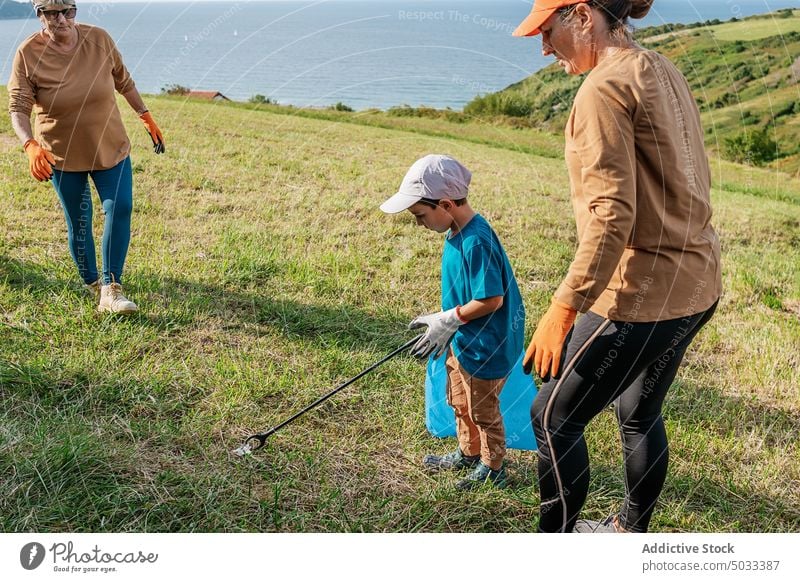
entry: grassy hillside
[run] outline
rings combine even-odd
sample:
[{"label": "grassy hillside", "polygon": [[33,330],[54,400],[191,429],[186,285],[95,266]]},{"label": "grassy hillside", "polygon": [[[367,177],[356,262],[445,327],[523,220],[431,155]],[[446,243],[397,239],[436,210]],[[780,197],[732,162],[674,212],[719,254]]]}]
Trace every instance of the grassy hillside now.
[{"label": "grassy hillside", "polygon": [[[800,11],[785,11],[714,25],[667,25],[638,31],[637,36],[643,45],[669,57],[685,75],[700,105],[710,148],[732,158],[728,140],[762,131],[778,144],[780,155],[770,166],[792,173],[800,172],[800,144],[797,139],[800,120]],[[553,131],[562,131],[573,99],[584,77],[568,77],[554,64],[501,92],[478,97],[465,107],[465,113],[478,116],[501,115],[525,119],[529,124]]]},{"label": "grassy hillside", "polygon": [[[122,109],[134,142],[135,216],[125,284],[143,312],[131,318],[100,317],[79,285],[66,247],[63,216],[51,187],[33,182],[5,115],[0,121],[0,531],[534,531],[539,498],[533,454],[515,451],[510,456],[513,484],[508,490],[455,494],[453,476],[429,477],[419,468],[423,454],[455,446],[427,436],[423,421],[423,365],[407,357],[398,358],[275,436],[266,449],[242,461],[228,455],[246,434],[275,424],[343,379],[351,377],[408,339],[405,324],[416,315],[438,308],[441,237],[416,227],[408,216],[386,217],[376,207],[395,190],[410,162],[428,152],[450,152],[474,171],[473,201],[498,230],[514,265],[528,310],[527,336],[565,270],[576,245],[563,159],[529,152],[552,139],[532,131],[371,113],[306,112],[151,98],[147,101],[167,138],[167,155],[154,157],[141,125],[127,108]],[[725,295],[718,313],[693,346],[667,400],[665,414],[672,447],[670,475],[652,526],[657,531],[800,531],[800,359],[800,182],[774,172],[713,160],[715,221],[723,241]],[[587,434],[593,462],[592,485],[585,516],[600,519],[616,509],[624,488],[617,431],[611,414],[601,414]]]},{"label": "grassy hillside", "polygon": [[710,27],[711,32],[717,40],[727,42],[758,40],[774,36],[784,36],[796,32],[800,32],[800,11],[793,11],[793,17],[785,17],[786,11],[782,12],[775,16],[765,16],[728,23],[715,25]]}]

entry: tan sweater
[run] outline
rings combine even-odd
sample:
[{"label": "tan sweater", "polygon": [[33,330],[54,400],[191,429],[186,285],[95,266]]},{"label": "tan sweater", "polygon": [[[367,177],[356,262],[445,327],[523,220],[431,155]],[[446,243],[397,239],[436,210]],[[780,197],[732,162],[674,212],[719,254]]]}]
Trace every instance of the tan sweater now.
[{"label": "tan sweater", "polygon": [[575,258],[555,297],[581,312],[589,310],[613,320],[637,322],[659,321],[683,317],[709,308],[721,296],[720,244],[711,223],[710,172],[704,145],[699,112],[686,80],[670,61],[658,54],[638,47],[609,55],[588,75],[578,92],[566,128],[566,156],[579,241]]},{"label": "tan sweater", "polygon": [[111,37],[102,29],[84,24],[77,24],[78,43],[72,54],[59,53],[47,44],[48,38],[39,31],[24,41],[16,52],[8,85],[9,97],[9,111],[29,115],[35,110],[34,138],[54,154],[57,168],[66,171],[81,171],[112,168],[129,154],[130,145],[115,99],[115,90],[124,94],[135,86]]}]

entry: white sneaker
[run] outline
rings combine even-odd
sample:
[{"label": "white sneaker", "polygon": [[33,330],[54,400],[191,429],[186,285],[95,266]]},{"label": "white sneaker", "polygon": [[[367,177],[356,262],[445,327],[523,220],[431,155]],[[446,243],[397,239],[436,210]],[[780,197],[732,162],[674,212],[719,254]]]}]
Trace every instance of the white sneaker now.
[{"label": "white sneaker", "polygon": [[122,286],[117,283],[112,283],[101,287],[100,298],[99,304],[97,310],[100,312],[107,312],[123,314],[135,313],[138,309],[136,304],[125,297],[122,290]]},{"label": "white sneaker", "polygon": [[101,279],[97,279],[97,280],[90,284],[85,284],[84,286],[87,291],[90,295],[95,301],[95,302],[99,302],[101,294],[101,285],[102,287]]}]

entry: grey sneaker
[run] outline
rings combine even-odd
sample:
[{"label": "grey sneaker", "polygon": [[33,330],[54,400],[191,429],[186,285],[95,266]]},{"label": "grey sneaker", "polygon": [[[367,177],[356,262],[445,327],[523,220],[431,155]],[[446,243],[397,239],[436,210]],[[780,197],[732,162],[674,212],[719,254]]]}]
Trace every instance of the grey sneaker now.
[{"label": "grey sneaker", "polygon": [[456,470],[472,468],[476,466],[480,460],[480,456],[465,456],[459,447],[457,450],[446,454],[442,456],[432,455],[427,455],[423,460],[424,467],[430,472],[436,472],[444,470]]},{"label": "grey sneaker", "polygon": [[618,517],[615,515],[609,517],[602,521],[587,520],[581,519],[576,522],[573,531],[575,533],[626,533],[625,530],[618,526]]},{"label": "grey sneaker", "polygon": [[499,470],[493,470],[481,461],[468,476],[457,483],[456,488],[460,490],[469,490],[479,488],[485,484],[489,484],[499,489],[504,489],[507,485],[507,472],[504,464]]}]

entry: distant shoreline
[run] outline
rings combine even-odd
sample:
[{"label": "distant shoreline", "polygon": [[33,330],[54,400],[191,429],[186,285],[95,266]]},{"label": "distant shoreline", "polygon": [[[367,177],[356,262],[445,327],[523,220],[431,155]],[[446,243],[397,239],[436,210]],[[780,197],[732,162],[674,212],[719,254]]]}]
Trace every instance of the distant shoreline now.
[{"label": "distant shoreline", "polygon": [[13,0],[9,0],[0,4],[0,20],[15,20],[36,18],[29,2],[20,2]]}]

